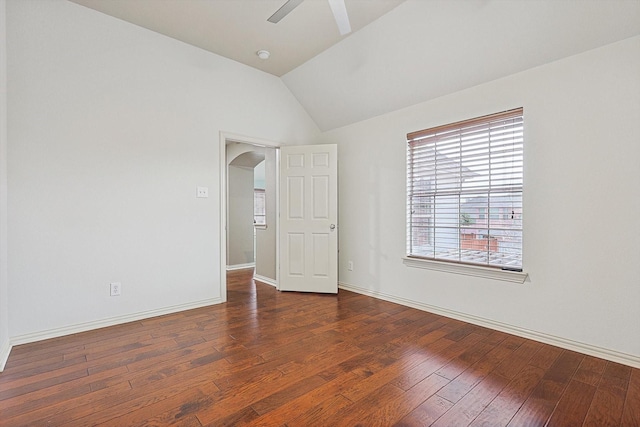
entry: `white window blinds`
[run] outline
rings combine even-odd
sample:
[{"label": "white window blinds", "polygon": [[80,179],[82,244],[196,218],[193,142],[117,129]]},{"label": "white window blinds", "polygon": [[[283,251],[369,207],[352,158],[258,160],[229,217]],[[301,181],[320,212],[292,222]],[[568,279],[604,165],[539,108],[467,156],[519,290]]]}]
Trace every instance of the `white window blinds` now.
[{"label": "white window blinds", "polygon": [[266,195],[264,189],[254,189],[254,225],[266,225]]},{"label": "white window blinds", "polygon": [[407,250],[408,256],[483,265],[516,270],[522,269],[522,230],[523,154],[523,108],[504,112],[408,134],[407,177]]}]

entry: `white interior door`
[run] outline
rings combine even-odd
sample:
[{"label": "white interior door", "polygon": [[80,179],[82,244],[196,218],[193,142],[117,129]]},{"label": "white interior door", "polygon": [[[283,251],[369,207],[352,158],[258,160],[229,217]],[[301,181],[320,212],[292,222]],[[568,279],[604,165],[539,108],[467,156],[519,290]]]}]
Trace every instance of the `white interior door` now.
[{"label": "white interior door", "polygon": [[326,293],[337,293],[338,232],[337,213],[337,146],[333,144],[324,145],[291,146],[281,147],[280,176],[280,263],[279,290]]}]

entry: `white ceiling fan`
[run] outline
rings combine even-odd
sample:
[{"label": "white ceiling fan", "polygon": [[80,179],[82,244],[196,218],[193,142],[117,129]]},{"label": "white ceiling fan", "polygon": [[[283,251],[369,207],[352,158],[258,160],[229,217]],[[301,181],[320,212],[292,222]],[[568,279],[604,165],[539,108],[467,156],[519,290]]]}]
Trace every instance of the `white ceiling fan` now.
[{"label": "white ceiling fan", "polygon": [[[328,0],[330,6],[338,27],[340,33],[342,36],[351,32],[351,28],[345,4],[345,0]],[[266,20],[273,23],[277,23],[287,15],[304,0],[288,0],[271,16]]]}]

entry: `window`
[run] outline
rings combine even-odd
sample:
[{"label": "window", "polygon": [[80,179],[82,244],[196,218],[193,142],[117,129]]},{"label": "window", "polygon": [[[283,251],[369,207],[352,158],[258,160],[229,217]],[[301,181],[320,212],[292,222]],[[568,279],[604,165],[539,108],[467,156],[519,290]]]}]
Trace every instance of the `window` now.
[{"label": "window", "polygon": [[511,270],[522,270],[522,214],[523,170],[523,108],[504,112],[407,134],[408,149],[407,160],[407,255],[411,257],[495,267]]},{"label": "window", "polygon": [[266,203],[265,190],[256,188],[254,191],[254,225],[258,226],[262,226],[266,225]]}]

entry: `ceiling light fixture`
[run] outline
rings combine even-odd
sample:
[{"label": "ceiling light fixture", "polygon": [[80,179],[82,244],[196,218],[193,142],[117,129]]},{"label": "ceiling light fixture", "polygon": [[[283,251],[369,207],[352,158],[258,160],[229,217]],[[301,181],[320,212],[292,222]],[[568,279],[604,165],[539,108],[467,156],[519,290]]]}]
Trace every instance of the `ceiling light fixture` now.
[{"label": "ceiling light fixture", "polygon": [[269,59],[270,55],[270,52],[266,50],[260,50],[256,52],[257,55],[260,59],[265,60]]}]

